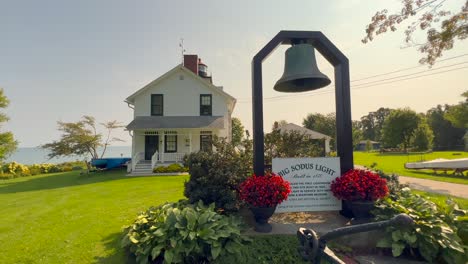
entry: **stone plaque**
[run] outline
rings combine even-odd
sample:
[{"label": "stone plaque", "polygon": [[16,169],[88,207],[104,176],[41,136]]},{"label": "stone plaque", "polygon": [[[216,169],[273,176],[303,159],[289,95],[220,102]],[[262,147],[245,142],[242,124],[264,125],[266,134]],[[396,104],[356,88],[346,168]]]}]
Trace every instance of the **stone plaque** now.
[{"label": "stone plaque", "polygon": [[276,212],[290,212],[313,211],[324,211],[341,210],[341,201],[334,197],[330,189],[330,185],[333,180],[340,176],[340,162],[338,157],[324,157],[322,158],[274,158],[272,162],[272,171],[280,175],[290,182],[292,192],[290,194],[287,200],[277,206]]}]

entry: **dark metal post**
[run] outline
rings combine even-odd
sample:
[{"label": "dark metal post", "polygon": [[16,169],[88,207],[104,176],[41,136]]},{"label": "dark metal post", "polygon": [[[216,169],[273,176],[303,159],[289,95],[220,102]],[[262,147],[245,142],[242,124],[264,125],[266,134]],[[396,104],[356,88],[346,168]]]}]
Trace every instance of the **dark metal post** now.
[{"label": "dark metal post", "polygon": [[252,100],[253,122],[253,151],[254,173],[257,175],[264,175],[264,141],[263,118],[262,71],[262,62],[276,47],[282,44],[290,44],[295,41],[300,40],[305,40],[312,45],[334,66],[335,72],[335,89],[337,133],[336,139],[337,143],[337,150],[340,160],[341,172],[343,173],[353,168],[352,128],[350,96],[349,63],[347,58],[320,32],[314,31],[281,31],[254,56],[252,63]]},{"label": "dark metal post", "polygon": [[335,85],[336,119],[336,132],[337,154],[340,158],[341,173],[343,174],[347,171],[353,168],[353,154],[352,131],[351,111],[350,94],[350,88],[349,65],[347,58],[346,60],[335,66]]},{"label": "dark metal post", "polygon": [[263,109],[262,68],[262,64],[259,59],[255,60],[255,58],[252,63],[252,102],[253,124],[253,147],[254,151],[253,155],[254,169],[254,174],[258,176],[264,175],[264,138],[263,115]]}]

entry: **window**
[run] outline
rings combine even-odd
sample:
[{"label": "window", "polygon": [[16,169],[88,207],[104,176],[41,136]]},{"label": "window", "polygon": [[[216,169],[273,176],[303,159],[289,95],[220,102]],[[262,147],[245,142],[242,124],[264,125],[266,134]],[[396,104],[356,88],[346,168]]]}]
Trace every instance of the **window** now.
[{"label": "window", "polygon": [[210,94],[204,94],[200,95],[200,115],[203,116],[211,116],[212,114],[212,95]]},{"label": "window", "polygon": [[163,95],[161,94],[152,94],[151,97],[151,115],[154,116],[163,116]]},{"label": "window", "polygon": [[212,138],[211,131],[202,131],[200,137],[200,150],[203,151],[212,151]]},{"label": "window", "polygon": [[177,135],[165,135],[165,152],[168,153],[172,153],[177,152]]}]

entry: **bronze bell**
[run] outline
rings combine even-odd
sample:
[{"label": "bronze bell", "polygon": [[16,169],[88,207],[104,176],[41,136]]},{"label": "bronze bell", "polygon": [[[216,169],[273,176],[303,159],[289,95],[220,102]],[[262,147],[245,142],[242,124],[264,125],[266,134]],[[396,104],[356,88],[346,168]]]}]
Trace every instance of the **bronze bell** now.
[{"label": "bronze bell", "polygon": [[274,90],[281,92],[301,92],[315,90],[326,86],[331,83],[330,79],[318,69],[315,56],[315,52],[313,46],[306,43],[294,45],[285,51],[285,66],[283,76],[275,83]]}]

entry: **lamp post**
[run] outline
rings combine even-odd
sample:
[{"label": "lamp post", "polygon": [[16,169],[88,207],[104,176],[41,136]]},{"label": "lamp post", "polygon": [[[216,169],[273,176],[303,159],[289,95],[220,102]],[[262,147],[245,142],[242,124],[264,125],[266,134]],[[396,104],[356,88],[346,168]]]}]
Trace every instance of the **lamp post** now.
[{"label": "lamp post", "polygon": [[[315,57],[313,53],[313,48],[317,49],[334,67],[335,85],[336,120],[336,134],[337,154],[340,159],[341,174],[353,168],[352,130],[350,96],[349,64],[348,60],[342,52],[329,40],[321,32],[315,31],[281,31],[254,56],[252,63],[252,95],[253,123],[254,173],[257,175],[264,175],[264,143],[263,110],[262,61],[267,58],[270,53],[280,45],[294,45],[286,53],[285,73],[275,86],[274,89],[282,92],[300,92],[318,89],[327,85],[330,83],[328,77],[319,72],[315,62]],[[313,61],[312,63],[304,59],[303,52],[307,53]],[[302,69],[306,68],[312,72],[307,74]],[[311,55],[309,46],[313,46]]]}]

